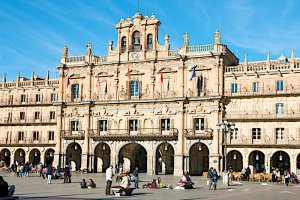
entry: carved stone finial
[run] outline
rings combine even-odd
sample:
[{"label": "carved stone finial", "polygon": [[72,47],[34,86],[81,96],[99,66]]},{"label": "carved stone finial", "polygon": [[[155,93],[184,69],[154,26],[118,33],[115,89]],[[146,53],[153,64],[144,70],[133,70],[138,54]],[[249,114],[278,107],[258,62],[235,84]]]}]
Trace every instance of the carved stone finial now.
[{"label": "carved stone finial", "polygon": [[122,16],[120,20],[121,23],[124,22],[124,18]]},{"label": "carved stone finial", "polygon": [[292,50],[291,55],[291,59],[294,59],[294,50]]},{"label": "carved stone finial", "polygon": [[34,71],[32,71],[31,75],[31,79],[33,82],[34,78]]},{"label": "carved stone finial", "polygon": [[88,42],[87,46],[86,44],[87,52],[87,56],[91,56],[92,55],[92,51],[91,47],[92,49],[90,42]]},{"label": "carved stone finial", "polygon": [[154,13],[153,12],[150,18],[151,20],[156,19],[156,17]]},{"label": "carved stone finial", "polygon": [[220,34],[218,28],[215,33],[214,44],[221,44]]},{"label": "carved stone finial", "polygon": [[165,41],[168,41],[169,39],[169,35],[167,33],[165,36]]},{"label": "carved stone finial", "polygon": [[248,56],[246,52],[244,58],[244,63],[247,64],[248,64]]},{"label": "carved stone finial", "polygon": [[6,73],[3,73],[3,83],[7,82],[6,81]]},{"label": "carved stone finial", "polygon": [[49,70],[47,70],[46,76],[46,80],[49,80]]},{"label": "carved stone finial", "polygon": [[63,52],[62,58],[63,57],[65,57],[63,58],[68,57],[68,49],[67,45],[64,45]]},{"label": "carved stone finial", "polygon": [[129,15],[126,19],[126,22],[131,22],[131,19]]},{"label": "carved stone finial", "polygon": [[189,36],[187,32],[184,36],[183,34],[184,42],[183,46],[187,47],[188,45],[189,47]]},{"label": "carved stone finial", "polygon": [[113,49],[113,41],[111,39],[109,42],[109,49],[107,50],[112,51]]}]

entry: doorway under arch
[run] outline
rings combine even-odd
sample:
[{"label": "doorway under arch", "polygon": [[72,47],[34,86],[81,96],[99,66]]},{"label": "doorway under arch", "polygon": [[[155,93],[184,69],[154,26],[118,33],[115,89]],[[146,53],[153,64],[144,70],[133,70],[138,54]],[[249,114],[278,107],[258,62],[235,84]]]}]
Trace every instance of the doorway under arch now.
[{"label": "doorway under arch", "polygon": [[25,164],[25,152],[24,150],[20,148],[21,149],[17,149],[15,152],[14,161],[15,164],[16,162],[16,160],[19,164],[23,163],[21,164]]},{"label": "doorway under arch", "polygon": [[230,151],[227,155],[227,170],[231,168],[231,170],[235,171],[236,172],[240,172],[242,170],[243,166],[243,158],[242,154],[238,151],[237,150],[234,150]]},{"label": "doorway under arch", "polygon": [[66,163],[67,165],[71,165],[73,162],[75,165],[75,169],[71,169],[74,171],[74,170],[78,171],[81,167],[81,159],[82,149],[80,145],[78,143],[74,142],[70,144],[69,144],[66,151]]},{"label": "doorway under arch", "polygon": [[35,148],[36,149],[32,149],[29,154],[29,163],[33,165],[34,166],[36,166],[41,160],[41,154],[39,150]]},{"label": "doorway under arch", "polygon": [[173,174],[174,170],[174,150],[173,146],[168,143],[162,143],[157,147],[156,154],[156,174]]},{"label": "doorway under arch", "polygon": [[96,146],[94,154],[94,172],[105,172],[105,171],[110,165],[110,157],[111,151],[109,145],[105,143],[100,143]]},{"label": "doorway under arch", "polygon": [[51,148],[49,149],[48,149],[45,151],[44,160],[45,165],[48,166],[49,164],[53,165],[54,157],[55,150]]},{"label": "doorway under arch", "polygon": [[288,154],[286,152],[282,151],[278,151],[272,155],[270,163],[271,169],[270,171],[272,171],[273,168],[278,168],[282,175],[285,169],[286,170],[290,170],[290,158]]},{"label": "doorway under arch", "polygon": [[249,155],[249,166],[252,166],[253,168],[253,173],[261,173],[265,171],[265,156],[263,152],[259,151],[252,151]]},{"label": "doorway under arch", "polygon": [[132,172],[135,168],[136,167],[138,167],[139,171],[139,172],[143,173],[147,172],[147,152],[145,148],[141,145],[137,143],[129,143],[122,147],[119,152],[119,163],[123,164],[123,170],[124,172],[128,171]]},{"label": "doorway under arch", "polygon": [[190,157],[189,158],[189,173],[192,175],[201,175],[204,173],[202,172],[207,172],[209,167],[209,150],[207,146],[204,143],[198,142],[194,144],[193,144],[189,152]]},{"label": "doorway under arch", "polygon": [[10,161],[11,155],[10,151],[6,148],[4,149],[2,149],[0,153],[0,161],[4,161],[4,163],[6,166],[7,167],[11,166],[10,165]]}]

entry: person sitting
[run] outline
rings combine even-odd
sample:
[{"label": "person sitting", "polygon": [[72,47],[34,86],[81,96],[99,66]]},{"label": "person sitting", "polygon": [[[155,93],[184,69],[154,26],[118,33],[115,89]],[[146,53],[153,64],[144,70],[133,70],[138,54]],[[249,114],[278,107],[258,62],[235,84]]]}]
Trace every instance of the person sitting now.
[{"label": "person sitting", "polygon": [[157,179],[153,179],[153,180],[148,186],[148,188],[153,189],[157,189],[158,187],[156,180]]},{"label": "person sitting", "polygon": [[186,172],[183,172],[183,174],[180,180],[179,181],[179,185],[185,185],[185,184],[187,181]]},{"label": "person sitting", "polygon": [[62,176],[60,167],[57,165],[57,169],[55,171],[55,177],[56,179],[60,179]]},{"label": "person sitting", "polygon": [[96,186],[95,182],[91,179],[89,179],[90,181],[88,186],[87,186],[89,189],[96,188]]},{"label": "person sitting", "polygon": [[87,184],[84,178],[80,184],[81,188],[87,188]]},{"label": "person sitting", "polygon": [[129,172],[127,172],[126,175],[125,174],[122,178],[122,182],[121,180],[120,186],[123,188],[128,188],[130,185],[130,181],[128,177],[129,177]]},{"label": "person sitting", "polygon": [[15,190],[15,186],[13,185],[12,185],[9,187],[7,182],[4,180],[2,176],[0,176],[0,197],[12,196]]}]

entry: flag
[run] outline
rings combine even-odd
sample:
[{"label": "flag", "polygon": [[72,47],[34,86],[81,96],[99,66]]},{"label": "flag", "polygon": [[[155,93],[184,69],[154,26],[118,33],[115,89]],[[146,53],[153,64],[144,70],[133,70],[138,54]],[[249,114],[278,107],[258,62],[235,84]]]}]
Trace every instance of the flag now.
[{"label": "flag", "polygon": [[161,70],[160,73],[160,82],[163,83],[163,74]]},{"label": "flag", "polygon": [[68,74],[67,73],[66,84],[67,89],[68,88],[70,84],[70,82]]},{"label": "flag", "polygon": [[128,78],[130,81],[130,69],[128,65],[128,71],[127,76],[128,74]]},{"label": "flag", "polygon": [[190,79],[191,82],[193,78],[196,77],[196,69],[195,71],[196,66],[195,66],[192,71]]}]

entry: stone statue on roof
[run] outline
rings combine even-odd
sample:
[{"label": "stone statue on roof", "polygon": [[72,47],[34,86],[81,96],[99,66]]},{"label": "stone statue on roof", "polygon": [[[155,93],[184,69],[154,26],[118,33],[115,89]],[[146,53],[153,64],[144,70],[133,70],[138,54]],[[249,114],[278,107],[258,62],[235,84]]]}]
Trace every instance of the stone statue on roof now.
[{"label": "stone statue on roof", "polygon": [[189,36],[187,32],[184,36],[183,34],[184,42],[183,46],[186,46],[184,47],[189,46]]},{"label": "stone statue on roof", "polygon": [[68,57],[68,48],[66,44],[63,49],[63,53],[62,57]]},{"label": "stone statue on roof", "polygon": [[91,56],[92,55],[92,51],[90,42],[89,41],[86,47],[87,47],[87,56]]}]

